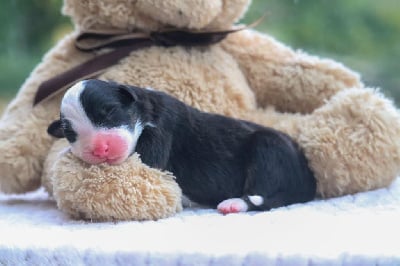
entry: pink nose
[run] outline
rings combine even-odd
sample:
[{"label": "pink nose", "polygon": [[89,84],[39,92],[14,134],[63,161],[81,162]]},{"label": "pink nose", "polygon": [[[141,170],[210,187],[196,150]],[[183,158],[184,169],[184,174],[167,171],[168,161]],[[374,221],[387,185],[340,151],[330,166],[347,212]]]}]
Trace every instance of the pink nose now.
[{"label": "pink nose", "polygon": [[109,150],[109,143],[105,140],[98,140],[92,152],[93,155],[100,158],[105,158],[108,156]]},{"label": "pink nose", "polygon": [[123,156],[127,152],[128,144],[126,140],[117,133],[109,132],[104,133],[102,132],[96,135],[93,140],[92,145],[92,155],[98,158],[105,159],[112,159],[117,158]]}]

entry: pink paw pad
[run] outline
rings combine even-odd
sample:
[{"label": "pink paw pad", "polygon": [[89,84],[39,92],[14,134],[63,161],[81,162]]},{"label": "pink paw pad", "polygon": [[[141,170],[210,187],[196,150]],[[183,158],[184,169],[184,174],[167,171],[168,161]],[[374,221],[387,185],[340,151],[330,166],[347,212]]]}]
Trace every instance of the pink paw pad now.
[{"label": "pink paw pad", "polygon": [[233,199],[229,199],[225,200],[218,204],[217,208],[220,213],[225,214],[233,213],[246,212],[248,208],[248,206],[246,202],[239,198],[231,198]]}]

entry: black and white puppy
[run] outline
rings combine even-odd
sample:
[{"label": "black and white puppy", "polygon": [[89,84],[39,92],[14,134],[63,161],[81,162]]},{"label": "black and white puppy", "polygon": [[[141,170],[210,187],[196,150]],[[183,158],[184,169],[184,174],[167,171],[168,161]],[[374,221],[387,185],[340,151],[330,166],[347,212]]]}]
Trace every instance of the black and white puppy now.
[{"label": "black and white puppy", "polygon": [[137,152],[144,163],[152,167],[172,172],[185,195],[191,200],[200,204],[216,206],[221,213],[243,212],[249,210],[266,210],[295,203],[304,202],[314,199],[316,191],[316,181],[308,166],[305,156],[289,136],[278,131],[249,122],[199,111],[162,92],[98,80],[86,80],[76,84],[68,90],[62,100],[60,120],[55,121],[47,128],[50,135],[61,138],[65,136],[70,143],[72,153],[88,163],[95,164],[106,162],[110,164],[118,164],[124,162],[132,153]]}]

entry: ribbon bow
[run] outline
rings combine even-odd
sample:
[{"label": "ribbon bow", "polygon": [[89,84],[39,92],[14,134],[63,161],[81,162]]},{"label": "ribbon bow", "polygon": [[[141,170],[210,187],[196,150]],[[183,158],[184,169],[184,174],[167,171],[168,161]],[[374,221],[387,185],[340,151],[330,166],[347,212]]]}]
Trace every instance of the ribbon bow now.
[{"label": "ribbon bow", "polygon": [[167,47],[180,45],[188,47],[197,46],[205,46],[217,43],[224,39],[227,35],[248,28],[256,26],[264,19],[265,15],[249,25],[237,26],[229,30],[211,31],[192,31],[169,29],[163,31],[149,32],[125,32],[116,30],[102,31],[86,31],[79,34],[75,41],[75,47],[79,50],[85,52],[93,52],[105,48],[112,48],[112,51],[99,55],[56,76],[40,84],[34,99],[33,106],[65,89],[74,83],[81,80],[95,77],[103,73],[111,66],[116,64],[123,58],[127,56],[132,52],[139,49],[156,45]]}]

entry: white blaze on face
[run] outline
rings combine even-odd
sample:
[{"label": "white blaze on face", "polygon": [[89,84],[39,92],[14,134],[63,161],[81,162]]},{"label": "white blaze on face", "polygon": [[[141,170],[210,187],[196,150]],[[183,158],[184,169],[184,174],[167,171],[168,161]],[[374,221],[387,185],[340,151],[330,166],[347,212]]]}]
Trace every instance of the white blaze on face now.
[{"label": "white blaze on face", "polygon": [[77,134],[87,135],[94,132],[94,128],[83,107],[80,101],[80,95],[83,93],[85,81],[81,81],[76,84],[67,91],[63,98],[61,105],[61,112],[65,118],[69,120],[75,132],[79,133]]},{"label": "white blaze on face", "polygon": [[64,118],[70,122],[72,129],[77,133],[77,138],[75,142],[71,143],[71,150],[74,155],[91,164],[96,164],[106,162],[113,164],[119,164],[126,160],[129,155],[136,147],[137,141],[141,134],[143,129],[142,125],[139,120],[135,125],[133,132],[125,125],[109,129],[95,126],[88,117],[84,109],[80,100],[80,96],[85,88],[85,81],[81,81],[76,84],[67,91],[61,103],[61,112]]}]

